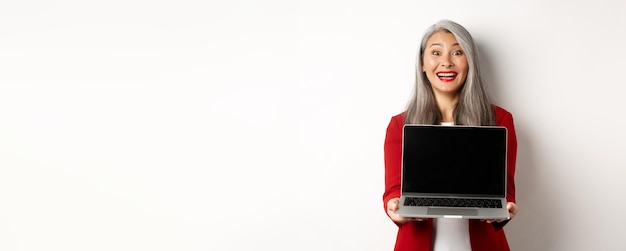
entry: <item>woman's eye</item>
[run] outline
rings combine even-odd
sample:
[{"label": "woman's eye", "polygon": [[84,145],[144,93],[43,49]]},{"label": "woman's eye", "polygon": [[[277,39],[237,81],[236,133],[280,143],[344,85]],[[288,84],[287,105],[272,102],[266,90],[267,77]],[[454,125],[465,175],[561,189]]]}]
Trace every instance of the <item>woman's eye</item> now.
[{"label": "woman's eye", "polygon": [[432,54],[437,56],[441,54],[439,51],[433,51]]},{"label": "woman's eye", "polygon": [[453,55],[461,55],[464,53],[460,51],[455,51],[454,50]]}]

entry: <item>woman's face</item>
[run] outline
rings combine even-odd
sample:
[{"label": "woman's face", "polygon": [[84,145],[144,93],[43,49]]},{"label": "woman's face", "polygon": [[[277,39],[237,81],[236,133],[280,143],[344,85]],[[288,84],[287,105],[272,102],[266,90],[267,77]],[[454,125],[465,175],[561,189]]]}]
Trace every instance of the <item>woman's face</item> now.
[{"label": "woman's face", "polygon": [[466,56],[453,34],[445,31],[440,31],[433,34],[428,40],[424,51],[422,67],[423,71],[426,75],[431,84],[432,88],[436,95],[458,95],[461,88],[465,82],[469,68]]}]

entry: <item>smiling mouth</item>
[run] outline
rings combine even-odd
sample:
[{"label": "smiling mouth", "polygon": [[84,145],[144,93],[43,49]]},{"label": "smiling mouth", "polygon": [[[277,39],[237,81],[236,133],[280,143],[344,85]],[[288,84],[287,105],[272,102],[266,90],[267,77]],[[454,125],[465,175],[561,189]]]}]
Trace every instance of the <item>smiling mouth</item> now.
[{"label": "smiling mouth", "polygon": [[452,81],[456,78],[457,74],[456,72],[440,72],[436,74],[439,79],[444,82],[447,82]]}]

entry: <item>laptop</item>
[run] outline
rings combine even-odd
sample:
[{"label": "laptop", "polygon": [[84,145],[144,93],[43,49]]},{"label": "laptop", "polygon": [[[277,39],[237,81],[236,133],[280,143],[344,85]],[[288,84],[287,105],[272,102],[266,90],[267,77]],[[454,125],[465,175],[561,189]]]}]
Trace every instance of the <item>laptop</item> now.
[{"label": "laptop", "polygon": [[493,126],[447,126],[406,124],[403,129],[403,137],[401,195],[399,207],[396,212],[398,216],[417,218],[450,218],[506,220],[510,218],[506,205],[506,177],[507,131],[505,127]]}]

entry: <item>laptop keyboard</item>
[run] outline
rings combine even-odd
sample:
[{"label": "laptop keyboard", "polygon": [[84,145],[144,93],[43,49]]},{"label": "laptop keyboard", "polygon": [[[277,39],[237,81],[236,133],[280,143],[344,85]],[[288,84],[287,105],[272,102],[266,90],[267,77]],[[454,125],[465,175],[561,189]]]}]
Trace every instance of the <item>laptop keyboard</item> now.
[{"label": "laptop keyboard", "polygon": [[405,201],[404,206],[429,206],[452,207],[462,207],[485,208],[502,208],[501,200],[497,199],[478,199],[456,198],[421,198],[407,197]]}]

